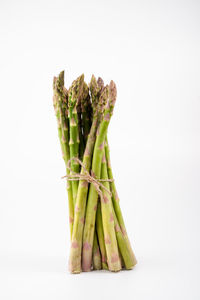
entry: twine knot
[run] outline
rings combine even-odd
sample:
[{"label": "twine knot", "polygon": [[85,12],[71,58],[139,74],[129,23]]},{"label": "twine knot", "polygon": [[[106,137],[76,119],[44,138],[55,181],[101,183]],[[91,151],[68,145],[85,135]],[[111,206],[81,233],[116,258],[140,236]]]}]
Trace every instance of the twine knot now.
[{"label": "twine knot", "polygon": [[[63,178],[67,178],[67,180],[71,181],[75,181],[84,180],[88,182],[89,183],[93,184],[97,192],[101,199],[102,201],[103,199],[103,193],[101,189],[104,189],[111,197],[112,195],[112,194],[110,190],[101,183],[102,182],[112,182],[115,180],[111,179],[98,179],[96,178],[94,173],[91,171],[91,175],[87,170],[85,166],[81,160],[78,158],[74,157],[70,159],[69,159],[67,163],[67,168],[70,172],[70,174],[68,174],[62,177]],[[74,161],[78,163],[82,168],[82,170],[80,170],[84,173],[78,173],[74,172],[71,168],[71,162]]]}]

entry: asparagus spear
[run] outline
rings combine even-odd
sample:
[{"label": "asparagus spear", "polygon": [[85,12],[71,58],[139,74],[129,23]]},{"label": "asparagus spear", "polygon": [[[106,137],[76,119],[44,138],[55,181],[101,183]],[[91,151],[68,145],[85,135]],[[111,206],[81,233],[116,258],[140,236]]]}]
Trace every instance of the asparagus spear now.
[{"label": "asparagus spear", "polygon": [[[92,163],[92,173],[96,178],[100,178],[101,172],[101,164],[103,155],[104,143],[105,138],[107,133],[107,130],[113,110],[116,99],[116,88],[115,83],[111,80],[109,87],[104,89],[104,92],[107,92],[107,103],[104,111],[104,115],[99,126],[99,128],[96,139],[93,156]],[[83,245],[82,264],[82,268],[84,271],[88,271],[91,269],[92,255],[92,247],[94,235],[94,230],[96,214],[96,211],[94,211],[94,207],[96,207],[97,203],[98,195],[94,185],[91,184],[90,186],[87,205],[85,222],[83,238]]]},{"label": "asparagus spear", "polygon": [[[79,146],[79,158],[82,160],[84,152],[85,147],[85,143],[83,133],[83,129],[82,114],[81,101],[79,97],[79,100],[77,104],[77,109],[78,125],[78,131],[80,143]],[[82,96],[83,95],[79,96],[82,97]]]},{"label": "asparagus spear", "polygon": [[108,270],[107,260],[107,256],[106,252],[104,236],[102,220],[101,208],[101,204],[98,198],[97,212],[96,219],[96,227],[99,243],[99,245],[101,253],[102,265],[102,269]]},{"label": "asparagus spear", "polygon": [[[64,71],[63,71],[59,74],[58,78],[54,77],[53,84],[53,89],[54,93],[53,100],[54,108],[57,119],[58,127],[58,134],[61,146],[64,161],[65,161],[66,166],[68,161],[70,157],[69,144],[69,132],[67,114],[67,92],[65,88],[64,90]],[[67,182],[68,201],[69,211],[70,234],[72,236],[73,225],[74,211],[73,199],[71,183],[72,182],[68,181]],[[69,171],[66,167],[66,170],[67,174],[69,174]]]},{"label": "asparagus spear", "polygon": [[[113,207],[113,203],[111,203],[112,209],[112,215],[115,226],[115,230],[118,246],[120,251],[121,259],[122,260],[124,264],[126,269],[132,269],[133,267],[136,263],[135,256],[134,258],[133,253],[129,242],[123,234],[118,222],[115,211]],[[108,157],[108,153],[107,151],[106,159],[106,163],[105,168],[107,169],[106,171],[106,175],[108,175],[108,160],[107,162]],[[110,150],[108,148],[107,137],[106,140],[105,147],[106,151]],[[108,183],[108,185],[110,185],[115,181]],[[109,178],[112,179],[114,178]]]},{"label": "asparagus spear", "polygon": [[[70,158],[74,158],[72,157],[78,158],[79,154],[79,143],[80,143],[78,131],[78,125],[77,108],[77,104],[81,93],[84,80],[84,75],[82,75],[79,77],[73,82],[71,87],[69,91],[69,97],[68,101],[69,111],[70,131],[70,139],[69,143],[70,149]],[[75,207],[77,193],[78,189],[78,181],[72,181],[73,201]],[[71,163],[71,167],[72,171],[78,173],[79,171],[79,165],[76,161],[72,161]]]},{"label": "asparagus spear", "polygon": [[88,135],[91,127],[92,119],[92,105],[90,100],[89,89],[86,83],[84,81],[82,92],[79,99],[77,107],[78,119],[78,124],[80,141],[79,154],[80,159],[82,160]]},{"label": "asparagus spear", "polygon": [[[85,217],[85,209],[88,191],[88,182],[84,180],[80,180],[79,183],[76,202],[76,206],[74,220],[74,226],[73,230],[71,247],[70,252],[69,265],[69,269],[71,273],[81,273],[81,261],[82,239],[83,229]],[[96,81],[95,77],[93,75],[90,83],[90,87],[92,98],[93,116],[93,120],[89,135],[87,141],[83,158],[83,163],[84,167],[81,168],[81,174],[85,174],[85,170],[88,171],[90,170],[93,151],[98,122],[99,117],[102,112],[100,103],[98,103],[99,97],[101,90]],[[83,248],[91,247],[92,252],[92,244],[90,245],[85,244]],[[101,101],[103,99],[101,96]]]},{"label": "asparagus spear", "polygon": [[[136,265],[137,261],[134,254],[129,241],[127,233],[122,214],[121,209],[119,203],[119,198],[116,189],[114,180],[110,182],[110,186],[112,191],[112,198],[114,209],[114,215],[115,227],[118,240],[118,242],[122,256],[124,260],[126,268],[129,269]],[[111,169],[110,154],[108,142],[106,137],[105,147],[105,151],[107,163],[108,177],[108,178],[113,180],[112,167]]]},{"label": "asparagus spear", "polygon": [[[102,191],[103,193],[103,201],[101,201],[101,208],[103,225],[105,245],[106,249],[108,266],[110,271],[119,271],[121,268],[121,261],[120,263],[118,248],[116,236],[115,232],[114,221],[112,202],[111,196],[107,191],[103,189]],[[101,179],[107,180],[108,178],[107,168],[105,154],[105,150],[104,148],[103,155],[103,156],[101,168]],[[108,181],[106,181],[102,184],[109,190],[110,186]]]},{"label": "asparagus spear", "polygon": [[[102,264],[102,268],[106,270],[108,270],[107,259],[106,251],[105,246],[104,238],[103,227],[102,219],[101,208],[101,204],[98,197],[97,213],[96,216],[96,230],[98,238],[100,250],[101,252]],[[101,87],[102,91],[104,87],[104,83],[101,77],[99,77],[97,81],[98,85]]]}]

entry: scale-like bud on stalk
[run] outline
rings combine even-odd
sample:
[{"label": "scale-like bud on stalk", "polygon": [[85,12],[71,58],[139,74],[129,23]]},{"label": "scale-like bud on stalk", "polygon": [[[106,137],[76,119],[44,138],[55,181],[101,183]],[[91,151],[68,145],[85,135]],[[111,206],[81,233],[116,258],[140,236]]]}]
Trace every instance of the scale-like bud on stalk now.
[{"label": "scale-like bud on stalk", "polygon": [[95,230],[94,236],[93,251],[93,270],[100,270],[102,267],[101,260],[101,256],[99,248],[98,240],[97,239],[97,234]]}]

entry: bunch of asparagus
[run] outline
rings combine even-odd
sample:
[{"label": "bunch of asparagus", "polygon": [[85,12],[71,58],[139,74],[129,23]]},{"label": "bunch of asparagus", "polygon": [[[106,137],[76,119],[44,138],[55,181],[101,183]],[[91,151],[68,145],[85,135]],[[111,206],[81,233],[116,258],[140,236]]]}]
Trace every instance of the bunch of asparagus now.
[{"label": "bunch of asparagus", "polygon": [[[104,269],[116,272],[122,269],[132,269],[137,262],[131,247],[127,234],[114,181],[110,160],[110,154],[107,137],[107,130],[113,111],[116,99],[116,85],[112,80],[109,85],[104,85],[103,79],[92,77],[88,86],[84,81],[84,74],[76,79],[68,90],[64,86],[64,70],[58,76],[53,79],[53,102],[58,125],[58,134],[61,146],[63,158],[66,166],[67,186],[71,243],[69,263],[69,269],[71,273],[79,273],[82,271],[87,271]],[[89,173],[95,182],[88,180],[86,175]]]}]

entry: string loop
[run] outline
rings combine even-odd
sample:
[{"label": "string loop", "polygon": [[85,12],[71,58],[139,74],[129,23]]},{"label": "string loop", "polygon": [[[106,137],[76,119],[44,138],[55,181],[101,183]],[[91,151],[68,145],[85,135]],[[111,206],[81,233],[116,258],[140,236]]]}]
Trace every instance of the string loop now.
[{"label": "string loop", "polygon": [[[94,174],[90,174],[86,169],[83,163],[79,158],[74,157],[70,159],[69,159],[67,163],[67,169],[69,169],[70,173],[62,177],[63,178],[67,178],[67,180],[72,181],[77,181],[84,180],[88,182],[89,183],[93,184],[95,188],[101,199],[102,201],[103,199],[103,193],[101,189],[104,189],[111,197],[112,195],[112,194],[110,190],[101,183],[102,182],[112,182],[115,180],[111,179],[97,179]],[[74,172],[71,168],[71,162],[74,161],[76,162],[82,167],[83,173],[78,173]]]}]

